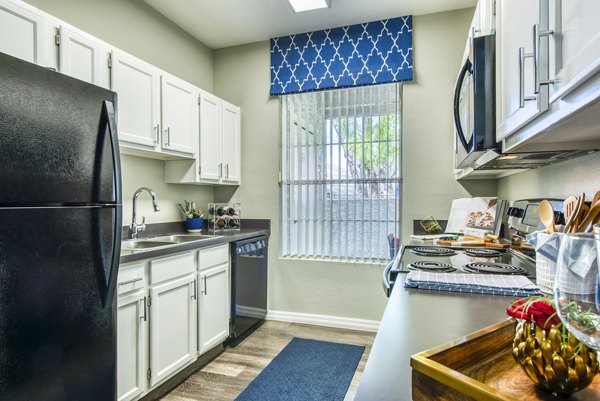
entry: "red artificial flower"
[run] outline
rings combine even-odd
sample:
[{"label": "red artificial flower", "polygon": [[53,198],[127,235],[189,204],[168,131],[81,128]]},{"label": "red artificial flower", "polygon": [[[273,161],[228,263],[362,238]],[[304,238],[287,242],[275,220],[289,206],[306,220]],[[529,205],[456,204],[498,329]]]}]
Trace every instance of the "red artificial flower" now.
[{"label": "red artificial flower", "polygon": [[549,329],[552,325],[556,325],[560,324],[560,320],[556,312],[554,305],[547,298],[541,297],[532,297],[528,299],[520,299],[514,302],[506,311],[509,316],[519,319],[523,319],[535,323],[539,328]]}]

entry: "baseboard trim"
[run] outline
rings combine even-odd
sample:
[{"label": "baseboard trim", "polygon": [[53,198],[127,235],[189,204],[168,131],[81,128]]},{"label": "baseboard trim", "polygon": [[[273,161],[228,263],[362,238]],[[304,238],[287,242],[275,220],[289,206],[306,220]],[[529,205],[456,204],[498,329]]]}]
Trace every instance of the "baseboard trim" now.
[{"label": "baseboard trim", "polygon": [[267,320],[271,320],[307,324],[322,326],[348,329],[355,330],[374,332],[378,330],[380,321],[333,316],[281,311],[268,310]]}]

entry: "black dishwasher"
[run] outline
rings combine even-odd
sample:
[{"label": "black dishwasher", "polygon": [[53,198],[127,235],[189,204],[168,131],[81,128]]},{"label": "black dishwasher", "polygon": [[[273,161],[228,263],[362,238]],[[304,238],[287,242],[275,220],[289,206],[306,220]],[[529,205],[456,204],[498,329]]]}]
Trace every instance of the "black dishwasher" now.
[{"label": "black dishwasher", "polygon": [[230,340],[238,339],[247,331],[266,320],[267,311],[268,252],[268,236],[259,236],[232,243],[231,252],[232,267],[231,274],[232,291]]}]

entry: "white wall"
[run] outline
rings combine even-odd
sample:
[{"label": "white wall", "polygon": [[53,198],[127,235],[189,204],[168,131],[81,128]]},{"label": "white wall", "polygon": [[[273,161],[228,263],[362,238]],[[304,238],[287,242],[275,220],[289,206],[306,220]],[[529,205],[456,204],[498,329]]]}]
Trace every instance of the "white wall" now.
[{"label": "white wall", "polygon": [[[212,91],[213,81],[213,51],[188,34],[140,0],[27,0],[28,3],[89,33],[117,47],[149,62],[208,91]],[[147,159],[122,155],[123,179],[124,225],[129,225],[131,218],[131,199],[135,190],[142,186],[148,186],[156,192],[161,208],[161,212],[153,213],[148,194],[139,195],[139,216],[146,215],[148,223],[183,220],[175,205],[184,199],[192,200],[205,209],[207,203],[213,200],[213,187],[200,187],[164,184],[164,161]]]},{"label": "white wall", "polygon": [[[244,217],[272,219],[272,230],[270,244],[269,309],[281,311],[339,316],[379,321],[387,301],[381,287],[381,274],[383,266],[376,265],[284,259],[280,258],[280,189],[277,183],[280,158],[280,130],[279,99],[269,97],[270,65],[269,42],[263,42],[215,51],[214,88],[217,95],[242,107],[242,184],[239,189],[215,189],[215,199],[219,201],[234,201],[242,203]],[[430,214],[442,219],[447,217],[452,198],[469,196],[469,191],[453,180],[452,157],[452,95],[469,24],[473,14],[473,9],[414,17],[415,81],[404,85],[403,194],[402,232],[406,237],[412,229],[412,219],[425,217]],[[496,182],[477,182],[468,189],[478,195],[495,195]]]}]

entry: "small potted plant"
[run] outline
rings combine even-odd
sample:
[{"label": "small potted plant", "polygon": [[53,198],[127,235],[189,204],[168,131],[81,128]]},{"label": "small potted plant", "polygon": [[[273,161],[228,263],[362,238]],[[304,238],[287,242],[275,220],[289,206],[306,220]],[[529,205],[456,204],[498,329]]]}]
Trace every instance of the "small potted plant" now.
[{"label": "small potted plant", "polygon": [[184,216],[186,220],[186,228],[188,232],[200,232],[203,227],[204,223],[204,213],[201,209],[196,209],[195,202],[188,202],[186,199],[183,206],[180,202],[178,205]]}]

